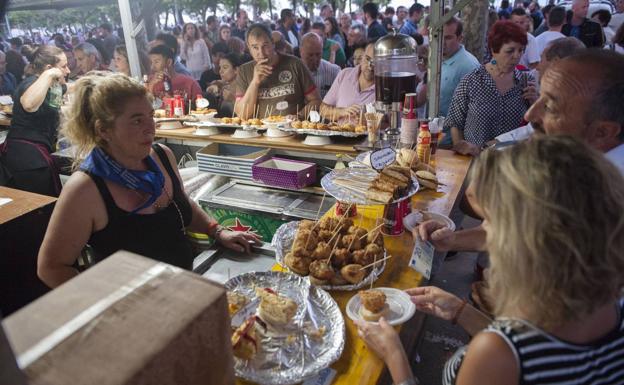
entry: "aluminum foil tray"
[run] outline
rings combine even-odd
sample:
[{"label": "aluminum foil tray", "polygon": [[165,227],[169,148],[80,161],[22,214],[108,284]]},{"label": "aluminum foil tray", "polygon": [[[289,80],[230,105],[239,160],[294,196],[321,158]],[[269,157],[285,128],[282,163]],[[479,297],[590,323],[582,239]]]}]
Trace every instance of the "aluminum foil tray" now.
[{"label": "aluminum foil tray", "polygon": [[[275,249],[276,261],[285,268],[287,268],[284,262],[284,257],[291,249],[297,230],[300,221],[293,221],[284,224],[279,227],[273,236],[272,245]],[[381,263],[376,264],[367,277],[357,284],[339,285],[322,285],[316,286],[326,290],[334,290],[351,291],[361,289],[359,288],[370,286],[371,283],[377,280],[384,270],[386,265],[386,261],[379,262]],[[308,277],[302,277],[307,281],[309,281]],[[386,256],[386,252],[384,248],[384,259]]]},{"label": "aluminum foil tray", "polygon": [[290,127],[277,127],[282,131],[300,134],[305,134],[317,136],[337,136],[348,137],[352,138],[355,137],[366,136],[368,132],[361,132],[339,131],[327,130],[305,129],[298,129]]},{"label": "aluminum foil tray", "polygon": [[[326,291],[310,285],[307,279],[293,274],[271,271],[267,272],[251,272],[234,277],[225,283],[226,290],[246,295],[251,301],[251,305],[257,304],[255,289],[268,287],[291,298],[299,305],[297,313],[293,319],[293,325],[287,329],[276,330],[269,327],[266,333],[257,332],[259,350],[252,360],[243,360],[235,357],[235,372],[238,377],[261,384],[272,385],[284,385],[300,383],[314,376],[337,360],[343,352],[345,341],[345,325],[343,316],[336,302]],[[326,331],[318,337],[315,332],[322,329]],[[240,311],[244,312],[249,305]]]},{"label": "aluminum foil tray", "polygon": [[[351,176],[358,176],[371,177],[377,174],[375,170],[368,168],[349,167],[344,169],[334,170],[324,176],[321,180],[321,185],[326,192],[340,202],[351,203],[365,205],[382,205],[383,203],[368,200],[362,194],[338,185],[334,182],[337,177],[348,178]],[[412,183],[409,187],[408,191],[402,196],[390,203],[396,203],[411,197],[418,192],[419,184],[416,178],[412,176]]]}]

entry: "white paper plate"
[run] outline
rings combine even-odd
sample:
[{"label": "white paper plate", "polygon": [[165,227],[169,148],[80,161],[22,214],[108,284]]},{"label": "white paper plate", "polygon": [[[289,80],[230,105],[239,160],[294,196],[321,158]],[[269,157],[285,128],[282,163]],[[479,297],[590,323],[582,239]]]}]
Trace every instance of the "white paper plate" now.
[{"label": "white paper plate", "polygon": [[451,231],[455,231],[456,227],[454,222],[448,217],[444,215],[432,212],[415,210],[407,216],[403,218],[403,224],[406,230],[411,231],[419,224],[427,220],[434,220],[448,227]]},{"label": "white paper plate", "polygon": [[[416,308],[415,304],[410,299],[409,295],[403,291],[394,288],[378,287],[373,289],[384,292],[386,296],[386,303],[390,310],[383,316],[390,325],[399,325],[409,320],[415,314]],[[355,294],[347,303],[346,308],[347,316],[352,320],[363,320],[360,314],[360,309],[362,306],[360,299],[359,294]]]},{"label": "white paper plate", "polygon": [[219,128],[215,127],[198,127],[194,133],[193,134],[193,135],[198,136],[210,136],[220,134],[220,132]]}]

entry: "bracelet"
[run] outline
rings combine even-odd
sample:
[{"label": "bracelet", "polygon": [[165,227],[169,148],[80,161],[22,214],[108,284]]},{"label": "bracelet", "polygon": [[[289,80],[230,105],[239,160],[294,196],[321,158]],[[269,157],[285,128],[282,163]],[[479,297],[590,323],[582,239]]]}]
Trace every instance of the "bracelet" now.
[{"label": "bracelet", "polygon": [[224,226],[219,225],[218,224],[215,232],[214,235],[215,242],[219,242],[218,235],[226,229]]},{"label": "bracelet", "polygon": [[455,325],[457,324],[458,319],[467,303],[467,301],[468,300],[464,299],[459,307],[456,311],[451,321],[452,324]]},{"label": "bracelet", "polygon": [[415,377],[413,377],[394,385],[418,385],[419,383]]}]

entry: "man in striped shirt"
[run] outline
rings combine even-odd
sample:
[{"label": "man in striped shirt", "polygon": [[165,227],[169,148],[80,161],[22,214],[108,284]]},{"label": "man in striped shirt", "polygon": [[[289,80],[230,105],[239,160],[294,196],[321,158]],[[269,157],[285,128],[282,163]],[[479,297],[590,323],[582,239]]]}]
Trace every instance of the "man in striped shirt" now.
[{"label": "man in striped shirt", "polygon": [[310,72],[314,82],[321,95],[321,99],[325,97],[340,70],[339,66],[322,59],[323,45],[322,38],[312,31],[302,37],[300,51],[300,55],[303,62]]}]

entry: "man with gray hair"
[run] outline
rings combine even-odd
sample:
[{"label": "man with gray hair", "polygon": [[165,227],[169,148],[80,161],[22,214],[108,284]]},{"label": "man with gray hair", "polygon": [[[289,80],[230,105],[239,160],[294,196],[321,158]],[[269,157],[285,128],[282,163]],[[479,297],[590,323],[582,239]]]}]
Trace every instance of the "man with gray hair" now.
[{"label": "man with gray hair", "polygon": [[83,42],[74,48],[73,51],[76,62],[77,75],[80,76],[85,74],[93,70],[99,70],[101,66],[102,60],[101,56],[99,52],[96,47],[89,43]]},{"label": "man with gray hair", "polygon": [[321,99],[324,98],[331,87],[340,70],[339,66],[322,59],[323,47],[323,42],[322,38],[312,31],[303,36],[300,48],[300,55],[303,62],[310,72],[313,80],[320,93]]}]

